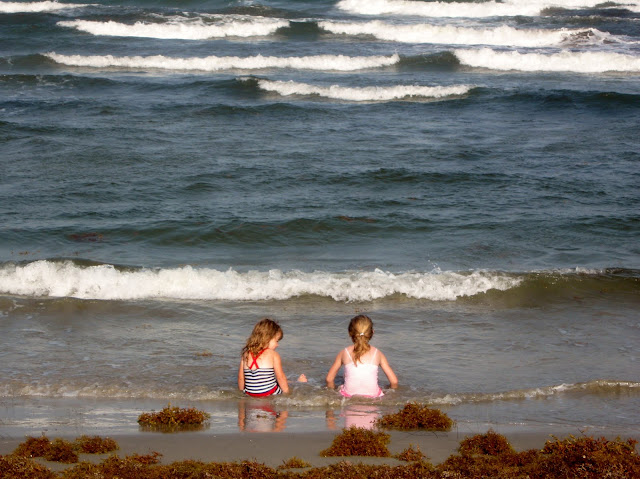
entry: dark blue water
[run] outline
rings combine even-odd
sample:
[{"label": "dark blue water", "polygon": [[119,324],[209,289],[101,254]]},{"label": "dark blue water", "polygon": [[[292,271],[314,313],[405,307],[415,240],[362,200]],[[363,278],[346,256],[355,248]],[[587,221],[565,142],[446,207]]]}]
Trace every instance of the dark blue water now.
[{"label": "dark blue water", "polygon": [[[629,415],[596,417],[601,398],[617,398],[628,415],[637,406],[640,272],[640,3],[617,6],[590,1],[453,3],[376,1],[234,1],[146,2],[141,0],[84,5],[42,2],[0,3],[0,324],[9,344],[0,355],[3,397],[186,397],[203,401],[233,397],[235,357],[255,319],[270,314],[289,324],[290,351],[283,347],[285,364],[312,377],[311,386],[294,403],[304,406],[334,404],[335,399],[322,389],[322,376],[346,337],[346,323],[355,310],[371,312],[390,360],[407,386],[391,404],[427,398],[439,404],[464,404],[460,413],[477,420],[476,403],[572,394],[570,411],[558,415],[537,403],[527,406],[544,420],[574,424],[590,414],[594,425],[627,424]],[[489,421],[520,422],[520,410],[511,403]],[[178,380],[172,361],[177,353],[194,375]],[[413,378],[413,350],[432,367]],[[52,356],[45,373],[31,367]],[[476,365],[479,354],[493,366]],[[149,357],[149,340],[159,348]],[[154,379],[138,381],[151,370]]]}]

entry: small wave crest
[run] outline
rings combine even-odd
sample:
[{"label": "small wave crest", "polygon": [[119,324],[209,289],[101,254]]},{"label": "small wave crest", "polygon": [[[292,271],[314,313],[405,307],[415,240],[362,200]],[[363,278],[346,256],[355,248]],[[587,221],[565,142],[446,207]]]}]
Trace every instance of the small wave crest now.
[{"label": "small wave crest", "polygon": [[412,43],[449,44],[466,45],[491,45],[533,47],[553,46],[577,37],[595,39],[603,38],[607,35],[594,29],[582,30],[573,30],[565,29],[555,30],[533,29],[518,29],[507,26],[485,29],[460,27],[448,25],[433,25],[425,24],[403,25],[395,25],[379,21],[356,23],[324,21],[318,23],[322,29],[336,34],[357,35],[371,35],[379,39],[390,41]]},{"label": "small wave crest", "polygon": [[549,72],[602,73],[609,72],[640,72],[640,58],[635,56],[617,53],[603,52],[583,52],[565,51],[550,54],[534,53],[522,53],[515,51],[498,51],[487,48],[477,49],[460,49],[453,52],[462,64],[477,68],[485,68],[495,70],[508,71],[512,70],[530,72],[542,71]]},{"label": "small wave crest", "polygon": [[137,22],[133,24],[127,24],[116,22],[111,20],[106,22],[83,20],[64,21],[58,22],[59,26],[71,28],[98,36],[140,37],[164,39],[203,40],[212,38],[265,36],[275,33],[278,29],[289,26],[289,21],[275,18],[257,17],[243,17],[235,15],[231,15],[210,19],[203,17],[173,17],[162,23]]},{"label": "small wave crest", "polygon": [[235,392],[232,388],[215,390],[202,387],[185,388],[178,391],[168,389],[158,385],[143,384],[137,385],[129,383],[125,384],[100,383],[94,380],[91,384],[84,383],[80,380],[67,380],[57,383],[46,383],[41,381],[37,384],[13,381],[0,385],[0,397],[37,397],[86,398],[99,399],[103,398],[134,399],[163,399],[167,398],[174,399],[206,400],[227,399]]},{"label": "small wave crest", "polygon": [[[516,0],[476,2],[447,2],[437,1],[431,2],[408,0],[340,0],[337,4],[338,8],[348,12],[363,15],[395,15],[460,18],[476,18],[510,16],[537,16],[544,10],[551,7],[562,8],[592,8],[604,3],[600,0],[536,0],[524,2]],[[633,6],[637,6],[637,2],[628,2]]]},{"label": "small wave crest", "polygon": [[618,394],[622,392],[640,392],[640,383],[632,381],[625,381],[601,379],[586,382],[562,384],[521,389],[501,392],[483,393],[467,393],[438,395],[428,398],[428,403],[440,405],[455,405],[467,403],[506,401],[529,399],[542,399],[564,394],[605,395]]},{"label": "small wave crest", "polygon": [[88,6],[87,4],[62,3],[55,1],[29,2],[6,2],[2,1],[0,4],[0,13],[33,13],[53,11],[76,8],[82,8]]},{"label": "small wave crest", "polygon": [[468,2],[464,3],[458,2],[430,2],[399,0],[342,0],[338,2],[337,7],[348,12],[363,15],[413,15],[433,17],[456,17],[477,18],[497,16],[508,16],[525,15],[530,16],[538,14],[541,6],[533,2],[526,2],[519,4],[508,2],[499,2],[491,1],[479,3]]},{"label": "small wave crest", "polygon": [[454,300],[460,297],[471,296],[493,289],[506,290],[520,284],[521,279],[499,273],[479,271],[469,273],[445,272],[420,273],[416,272],[393,273],[380,270],[352,272],[305,272],[297,270],[285,271],[280,270],[239,272],[234,270],[198,269],[188,266],[171,269],[153,269],[121,270],[110,264],[90,265],[86,266],[69,261],[38,260],[24,265],[6,264],[0,270],[0,292],[6,294],[43,297],[70,297],[84,299],[123,300],[155,299],[216,300],[241,301],[282,300],[308,295],[331,298],[336,301],[369,301],[401,294],[409,298],[437,301]]},{"label": "small wave crest", "polygon": [[207,72],[227,70],[252,70],[282,68],[280,69],[290,69],[332,71],[352,71],[389,66],[398,63],[400,59],[399,55],[384,56],[352,57],[341,55],[325,55],[294,57],[277,57],[260,55],[248,57],[224,57],[212,56],[200,58],[174,58],[161,55],[149,56],[130,56],[118,57],[111,55],[96,56],[64,55],[51,52],[44,55],[57,63],[69,66],[99,68],[155,69],[179,71],[202,71]]},{"label": "small wave crest", "polygon": [[[189,386],[177,389],[168,384],[118,384],[109,382],[99,383],[93,381],[89,384],[80,380],[65,380],[61,382],[33,384],[15,380],[0,384],[0,397],[37,397],[82,398],[102,399],[107,398],[134,399],[179,399],[197,401],[227,401],[244,397],[237,389],[230,386],[219,387]],[[449,393],[441,394],[420,390],[388,391],[384,399],[384,406],[402,405],[408,402],[418,402],[440,407],[455,406],[466,404],[545,399],[566,395],[578,395],[606,397],[623,394],[640,394],[640,383],[631,381],[610,380],[602,379],[585,382],[554,385],[499,392],[479,393]],[[344,405],[344,398],[335,392],[329,391],[322,385],[311,384],[307,387],[294,390],[292,395],[273,398],[279,406],[300,407],[332,407]],[[349,402],[353,404],[368,403],[366,399],[353,398]]]},{"label": "small wave crest", "polygon": [[399,85],[383,87],[379,86],[361,87],[346,87],[338,85],[324,86],[319,86],[291,81],[281,81],[259,80],[258,85],[261,89],[277,93],[283,96],[300,95],[316,95],[325,98],[357,102],[388,101],[407,99],[439,99],[451,97],[459,97],[468,93],[474,87],[467,85],[439,86]]}]

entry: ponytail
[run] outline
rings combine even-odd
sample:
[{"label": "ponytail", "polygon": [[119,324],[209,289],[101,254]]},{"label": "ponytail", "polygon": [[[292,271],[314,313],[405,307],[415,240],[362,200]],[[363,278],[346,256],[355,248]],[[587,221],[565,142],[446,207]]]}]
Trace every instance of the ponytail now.
[{"label": "ponytail", "polygon": [[359,359],[371,349],[369,342],[373,335],[373,322],[367,315],[359,315],[351,319],[348,330],[350,336],[354,344],[353,355],[353,361],[356,366]]}]

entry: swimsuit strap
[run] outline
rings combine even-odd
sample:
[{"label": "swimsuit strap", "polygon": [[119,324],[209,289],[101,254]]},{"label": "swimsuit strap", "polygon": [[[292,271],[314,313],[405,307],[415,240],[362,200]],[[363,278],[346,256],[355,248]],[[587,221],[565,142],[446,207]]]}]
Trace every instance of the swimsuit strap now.
[{"label": "swimsuit strap", "polygon": [[264,351],[266,351],[266,349],[264,349],[261,351],[254,357],[252,352],[249,352],[252,359],[252,362],[250,366],[249,365],[249,369],[252,369],[255,364],[256,369],[257,368],[258,368],[257,360]]},{"label": "swimsuit strap", "polygon": [[353,361],[353,360],[350,354],[349,353],[348,348],[345,348],[345,352],[346,352],[348,356],[351,361],[352,363]]}]

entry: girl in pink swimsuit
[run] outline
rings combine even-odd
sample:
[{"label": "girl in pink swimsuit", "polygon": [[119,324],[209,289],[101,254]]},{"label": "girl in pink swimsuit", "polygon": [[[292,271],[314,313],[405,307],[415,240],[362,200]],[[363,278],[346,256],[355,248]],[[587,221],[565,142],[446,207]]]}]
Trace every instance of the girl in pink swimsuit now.
[{"label": "girl in pink swimsuit", "polygon": [[345,381],[339,391],[344,397],[350,397],[355,395],[369,397],[379,397],[384,394],[378,384],[378,368],[382,368],[390,383],[390,388],[395,388],[399,385],[397,378],[383,353],[369,344],[374,332],[372,320],[368,316],[359,315],[351,319],[348,330],[350,336],[354,344],[342,350],[338,354],[326,377],[327,386],[331,389],[335,388],[334,380],[340,368],[344,366],[344,375]]}]

